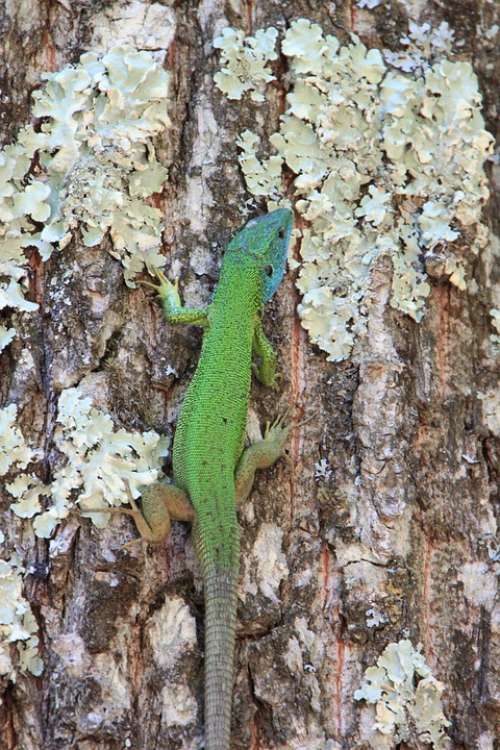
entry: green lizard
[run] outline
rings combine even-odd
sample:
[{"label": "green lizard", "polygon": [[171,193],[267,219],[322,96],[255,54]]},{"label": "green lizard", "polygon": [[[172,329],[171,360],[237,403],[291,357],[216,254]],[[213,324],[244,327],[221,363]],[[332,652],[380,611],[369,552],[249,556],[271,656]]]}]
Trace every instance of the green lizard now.
[{"label": "green lizard", "polygon": [[217,289],[212,303],[204,310],[182,307],[177,285],[158,272],[159,285],[152,285],[160,295],[166,318],[170,323],[200,325],[205,331],[199,363],[185,396],[175,434],[173,449],[173,483],[159,483],[143,489],[140,511],[131,495],[132,510],[114,509],[133,516],[140,534],[149,542],[160,543],[169,532],[171,519],[193,522],[194,545],[201,569],[204,586],[205,614],[205,716],[206,750],[229,750],[233,682],[236,609],[236,592],[239,570],[239,530],[236,507],[250,493],[256,469],[271,467],[283,453],[288,431],[279,419],[265,431],[264,439],[243,450],[252,372],[252,352],[260,360],[254,367],[258,379],[265,385],[275,386],[276,355],[263,330],[261,316],[263,306],[272,296],[283,278],[292,227],[292,213],[287,209],[279,209],[250,221],[233,237],[226,250]]}]

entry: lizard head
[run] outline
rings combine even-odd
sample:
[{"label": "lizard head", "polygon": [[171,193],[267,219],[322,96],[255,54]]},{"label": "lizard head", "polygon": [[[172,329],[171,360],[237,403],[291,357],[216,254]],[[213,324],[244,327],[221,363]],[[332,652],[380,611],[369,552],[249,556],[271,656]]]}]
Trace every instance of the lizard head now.
[{"label": "lizard head", "polygon": [[251,220],[235,235],[228,247],[228,252],[237,251],[251,257],[262,277],[263,287],[263,302],[267,302],[273,295],[280,283],[284,275],[287,258],[287,253],[293,225],[293,214],[288,208],[281,208]]}]

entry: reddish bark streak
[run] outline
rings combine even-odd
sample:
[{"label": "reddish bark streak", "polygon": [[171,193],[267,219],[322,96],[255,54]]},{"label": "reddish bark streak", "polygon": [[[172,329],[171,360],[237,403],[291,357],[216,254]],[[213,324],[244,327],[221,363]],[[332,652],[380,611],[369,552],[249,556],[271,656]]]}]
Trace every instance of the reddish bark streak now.
[{"label": "reddish bark streak", "polygon": [[356,7],[351,1],[350,8],[350,23],[351,29],[355,28],[357,12]]},{"label": "reddish bark streak", "polygon": [[248,0],[246,7],[247,17],[248,34],[252,35],[253,31],[253,9],[254,11],[253,4],[253,0]]},{"label": "reddish bark streak", "polygon": [[250,746],[249,750],[261,750],[258,727],[254,717],[252,717],[250,724]]},{"label": "reddish bark streak", "polygon": [[437,287],[433,295],[435,299],[438,318],[436,336],[436,363],[439,379],[440,389],[439,391],[441,398],[445,398],[448,390],[449,359],[450,322],[449,311],[449,287]]},{"label": "reddish bark streak", "polygon": [[321,563],[322,569],[323,581],[321,589],[322,593],[322,601],[321,606],[324,610],[329,600],[330,592],[330,553],[327,545],[324,545],[321,554]]},{"label": "reddish bark streak", "polygon": [[340,638],[338,638],[336,644],[336,669],[335,680],[334,703],[335,724],[338,738],[342,737],[342,680],[345,658],[345,642]]},{"label": "reddish bark streak", "polygon": [[46,30],[43,36],[43,45],[45,49],[47,62],[47,71],[55,71],[57,68],[57,60],[56,49],[53,43],[52,38],[48,30]]}]

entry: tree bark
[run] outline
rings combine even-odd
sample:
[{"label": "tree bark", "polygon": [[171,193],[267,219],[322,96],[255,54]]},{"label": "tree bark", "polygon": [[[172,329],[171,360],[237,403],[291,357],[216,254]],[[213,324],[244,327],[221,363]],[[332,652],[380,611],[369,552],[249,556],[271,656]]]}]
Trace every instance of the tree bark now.
[{"label": "tree bark", "polygon": [[[497,271],[493,243],[470,266],[480,293],[460,291],[446,279],[434,278],[425,316],[419,324],[389,307],[392,266],[386,258],[377,263],[370,283],[367,328],[355,359],[333,364],[309,342],[295,311],[299,299],[291,273],[265,311],[265,328],[279,352],[280,395],[254,383],[251,409],[263,423],[288,406],[297,407],[303,423],[292,431],[288,460],[258,475],[251,498],[241,512],[242,554],[232,748],[334,750],[368,747],[368,706],[353,698],[367,670],[390,644],[407,638],[418,645],[435,678],[442,682],[450,748],[493,750],[499,707],[499,610],[494,605],[492,553],[499,447],[479,396],[498,387],[494,365],[486,351]],[[44,671],[39,677],[19,672],[16,682],[2,680],[1,746],[8,750],[202,748],[203,615],[201,585],[186,525],[177,524],[163,547],[122,546],[137,534],[128,517],[117,517],[102,531],[73,512],[48,541],[35,537],[29,523],[9,512],[10,495],[2,493],[4,557],[17,552],[25,565],[24,594],[37,620]],[[2,16],[2,141],[8,144],[30,116],[30,96],[43,71],[59,69],[88,49],[104,49],[125,41],[143,49],[161,50],[172,79],[169,114],[173,125],[159,140],[159,158],[169,165],[169,178],[162,196],[166,268],[179,270],[186,304],[206,304],[216,283],[223,246],[243,221],[240,210],[248,198],[237,162],[236,135],[255,124],[255,110],[246,101],[230,105],[212,83],[219,64],[211,42],[226,24],[248,33],[305,16],[344,40],[354,30],[369,47],[396,47],[410,20],[448,21],[460,43],[460,56],[472,60],[481,84],[489,127],[495,116],[494,46],[484,31],[495,24],[493,4],[486,0],[445,3],[416,0],[384,3],[370,11],[350,2],[209,2],[6,1]],[[101,248],[87,248],[75,241],[44,264],[35,250],[29,250],[30,298],[40,305],[38,312],[2,316],[15,322],[20,335],[0,356],[2,405],[17,403],[19,425],[28,444],[43,449],[36,473],[47,482],[59,457],[52,442],[59,392],[80,382],[119,427],[172,435],[178,409],[197,360],[201,337],[197,329],[168,327],[149,291],[126,289],[118,262]],[[285,80],[277,80],[257,128],[268,133],[275,131],[284,106]],[[328,461],[329,475],[315,479],[315,466],[322,458]],[[413,737],[399,747],[424,747]]]}]

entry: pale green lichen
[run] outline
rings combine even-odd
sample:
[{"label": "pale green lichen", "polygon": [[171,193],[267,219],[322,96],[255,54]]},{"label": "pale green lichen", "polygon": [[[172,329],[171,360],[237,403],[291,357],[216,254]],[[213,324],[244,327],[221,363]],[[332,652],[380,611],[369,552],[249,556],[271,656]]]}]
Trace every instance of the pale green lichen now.
[{"label": "pale green lichen", "polygon": [[437,750],[447,747],[448,739],[445,730],[450,724],[443,712],[442,700],[443,684],[434,678],[421,653],[415,649],[409,640],[403,640],[389,644],[378,659],[376,667],[370,667],[365,671],[363,683],[354,695],[355,700],[363,700],[375,706],[373,727],[367,738],[371,747],[377,750],[389,750],[396,747],[399,743],[411,743],[412,739],[418,743],[429,744]]},{"label": "pale green lichen", "polygon": [[7,329],[4,325],[0,325],[0,352],[8,346],[16,335],[16,332],[14,328]]},{"label": "pale green lichen", "polygon": [[493,350],[495,354],[500,353],[500,309],[492,308],[489,313],[492,320],[492,325],[496,332],[496,333],[490,335],[490,340],[492,344]]},{"label": "pale green lichen", "polygon": [[270,200],[280,200],[283,159],[279,156],[272,156],[264,162],[258,159],[255,152],[259,142],[258,137],[250,131],[246,130],[241,133],[236,142],[242,152],[239,156],[239,162],[244,173],[247,186],[253,196],[265,196]]},{"label": "pale green lichen", "polygon": [[50,487],[42,484],[36,475],[22,474],[18,475],[13,482],[6,484],[6,489],[13,497],[18,498],[17,502],[11,504],[10,508],[18,517],[25,518],[31,518],[42,511],[40,497],[50,495]]},{"label": "pale green lichen", "polygon": [[430,287],[423,260],[438,247],[446,252],[445,269],[450,281],[460,289],[466,289],[465,266],[449,245],[462,239],[464,228],[477,234],[471,251],[478,252],[487,241],[480,220],[482,206],[489,195],[482,164],[491,151],[493,138],[484,128],[477,79],[469,62],[442,59],[450,50],[453,34],[444,22],[437,30],[411,23],[409,34],[401,40],[407,48],[404,61],[385,52],[388,63],[412,74],[390,69],[378,49],[369,50],[353,35],[351,45],[341,47],[335,37],[324,35],[321,27],[304,18],[293,22],[282,40],[282,52],[289,58],[292,85],[279,131],[269,138],[278,153],[263,161],[257,157],[258,137],[246,130],[240,137],[240,163],[251,194],[267,197],[270,207],[280,201],[279,158],[294,174],[295,208],[308,224],[302,233],[302,263],[297,284],[304,297],[298,311],[312,339],[336,362],[350,355],[357,334],[365,329],[364,301],[375,259],[388,254],[393,264],[391,305],[420,322]]},{"label": "pale green lichen", "polygon": [[245,92],[250,91],[250,97],[255,103],[264,101],[263,91],[267,83],[275,78],[267,67],[267,62],[278,59],[274,48],[278,32],[273,26],[265,30],[260,30],[253,36],[245,36],[242,31],[227,26],[214,41],[213,46],[221,50],[221,70],[214,76],[214,80],[219,89],[229,98],[239,100]]},{"label": "pale green lichen", "polygon": [[[23,594],[23,577],[24,569],[15,555],[8,559],[0,559],[0,674],[15,682],[17,669],[22,672],[28,671],[34,675],[40,675],[43,670],[43,664],[38,654],[38,627],[30,606]],[[18,665],[12,661],[12,646],[15,642],[18,653]]]},{"label": "pale green lichen", "polygon": [[24,469],[35,457],[35,451],[28,447],[20,430],[16,425],[17,408],[14,403],[0,409],[0,477],[15,469],[17,470]]},{"label": "pale green lichen", "polygon": [[[139,487],[155,482],[161,473],[161,458],[166,455],[166,440],[153,431],[141,433],[115,429],[110,415],[94,407],[90,398],[84,397],[78,388],[70,388],[61,393],[58,406],[57,426],[54,437],[55,445],[64,457],[63,465],[57,469],[50,485],[51,507],[34,518],[33,524],[36,534],[41,537],[50,537],[56,525],[69,514],[71,506],[70,497],[77,497],[80,508],[117,506],[128,502],[127,486],[135,499],[140,495]],[[105,514],[95,514],[90,516],[96,526],[107,526],[109,516]]]},{"label": "pale green lichen", "polygon": [[[28,311],[38,307],[24,300],[20,282],[26,274],[23,250],[29,246],[36,246],[45,260],[56,247],[62,248],[69,242],[75,230],[80,227],[85,246],[97,245],[108,231],[113,244],[112,254],[123,262],[126,283],[133,285],[133,277],[145,267],[152,269],[162,265],[163,259],[159,253],[162,225],[160,211],[143,200],[160,191],[168,171],[157,161],[152,138],[170,124],[166,111],[168,75],[149,53],[118,46],[101,56],[91,52],[82,55],[78,63],[45,75],[46,85],[33,93],[33,115],[43,120],[38,133],[29,126],[22,129],[16,142],[0,151],[0,217],[4,222],[0,231],[0,275],[12,279],[0,285],[0,307],[9,306]],[[32,161],[36,157],[38,163],[36,179],[33,174]]]},{"label": "pale green lichen", "polygon": [[482,404],[483,419],[486,425],[493,435],[500,436],[500,392],[498,388],[492,388],[487,391],[479,393],[478,397]]},{"label": "pale green lichen", "polygon": [[[161,473],[161,458],[167,454],[166,439],[151,431],[141,433],[115,429],[111,417],[93,406],[90,398],[86,397],[75,387],[62,392],[59,399],[57,425],[54,435],[54,443],[63,458],[50,483],[45,485],[33,474],[21,472],[36,457],[36,453],[27,446],[19,429],[15,426],[16,408],[13,404],[0,410],[0,475],[17,472],[12,481],[5,484],[5,489],[15,500],[9,508],[20,518],[31,518],[36,536],[49,538],[57,525],[68,515],[74,498],[84,511],[86,507],[103,508],[128,502],[128,487],[134,498],[140,497],[140,487],[156,481]],[[105,526],[108,522],[107,514],[95,514],[90,516],[96,526]],[[40,500],[45,497],[51,500],[50,506],[44,511]]]}]

